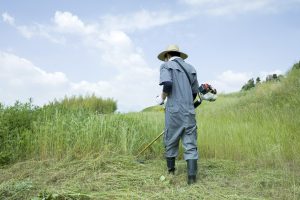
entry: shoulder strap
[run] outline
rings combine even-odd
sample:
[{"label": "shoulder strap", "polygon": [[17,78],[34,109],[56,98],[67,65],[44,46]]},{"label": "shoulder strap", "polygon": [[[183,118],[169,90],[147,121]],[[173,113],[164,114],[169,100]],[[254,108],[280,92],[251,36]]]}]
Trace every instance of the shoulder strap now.
[{"label": "shoulder strap", "polygon": [[190,78],[186,70],[180,63],[180,62],[175,59],[176,60],[172,60],[174,61],[178,64],[185,73],[189,81],[190,85],[192,85]]},{"label": "shoulder strap", "polygon": [[[189,76],[188,75],[187,71],[186,70],[180,63],[180,62],[175,59],[176,60],[172,60],[174,61],[178,64],[185,73],[189,81],[191,88],[192,91],[192,84]],[[198,100],[195,102],[194,103],[194,108],[197,108],[202,102],[202,100],[200,96],[199,95],[200,100]],[[192,92],[193,94],[193,91]]]}]

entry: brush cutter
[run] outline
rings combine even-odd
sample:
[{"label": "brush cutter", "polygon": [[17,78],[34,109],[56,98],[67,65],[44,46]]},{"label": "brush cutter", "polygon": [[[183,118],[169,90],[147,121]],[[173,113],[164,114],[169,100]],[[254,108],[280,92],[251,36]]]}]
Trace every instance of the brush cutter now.
[{"label": "brush cutter", "polygon": [[156,141],[163,135],[165,131],[162,132],[152,141],[143,149],[136,155],[136,157],[140,157],[138,156],[140,155],[145,151]]},{"label": "brush cutter", "polygon": [[194,108],[197,108],[202,102],[202,100],[211,101],[209,102],[214,101],[217,99],[217,90],[210,85],[206,83],[205,84],[201,84],[201,85],[198,89],[199,91],[198,96],[199,94],[199,98],[198,100],[194,102]]}]

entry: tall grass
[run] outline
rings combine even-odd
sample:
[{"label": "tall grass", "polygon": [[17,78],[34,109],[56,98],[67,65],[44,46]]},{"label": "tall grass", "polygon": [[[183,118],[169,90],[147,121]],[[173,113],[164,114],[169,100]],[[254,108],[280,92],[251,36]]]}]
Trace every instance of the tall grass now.
[{"label": "tall grass", "polygon": [[[55,101],[41,108],[33,106],[31,100],[27,103],[21,103],[17,101],[13,106],[5,106],[0,103],[0,163],[8,163],[15,160],[22,159],[31,158],[32,155],[39,158],[46,158],[45,155],[52,157],[61,154],[67,155],[66,151],[71,149],[68,145],[74,145],[74,139],[78,136],[77,132],[89,126],[93,119],[98,120],[97,116],[103,115],[107,113],[113,113],[117,109],[116,102],[111,99],[103,99],[92,95],[93,96],[66,97],[60,101]],[[89,131],[84,134],[89,136]],[[66,146],[63,148],[57,148],[57,147]],[[61,134],[59,137],[55,134]],[[51,150],[51,154],[47,153]]]},{"label": "tall grass", "polygon": [[300,120],[300,71],[295,68],[288,73],[286,78],[279,82],[263,83],[250,91],[241,93],[235,95],[221,96],[215,103],[205,105],[199,110],[198,115],[199,131],[200,137],[199,141],[200,151],[204,157],[208,157],[239,160],[244,159],[262,162],[268,164],[281,164],[285,162],[299,162],[300,158],[299,154],[300,150],[300,132],[299,128]]},{"label": "tall grass", "polygon": [[[55,158],[62,159],[67,157],[70,158],[80,158],[94,154],[109,154],[113,155],[117,153],[120,154],[136,154],[140,146],[151,140],[157,134],[163,129],[163,124],[162,115],[157,113],[145,114],[117,114],[99,115],[91,113],[80,112],[68,113],[57,111],[52,118],[48,118],[47,113],[44,113],[44,117],[40,118],[34,123],[33,130],[33,134],[28,134],[25,140],[27,148],[23,150],[28,158],[35,158],[40,159]],[[162,147],[161,144],[156,144],[152,149],[155,155],[162,151]]]},{"label": "tall grass", "polygon": [[[247,160],[267,164],[300,163],[300,134],[299,130],[300,118],[300,98],[299,94],[300,84],[300,70],[294,67],[281,82],[263,83],[250,91],[227,95],[221,95],[215,103],[203,103],[197,111],[198,135],[200,157],[239,160]],[[67,158],[72,159],[80,158],[99,154],[111,156],[117,154],[134,155],[140,150],[139,148],[152,140],[164,129],[164,113],[159,111],[122,114],[101,114],[97,112],[92,112],[88,109],[73,109],[79,107],[83,104],[94,104],[70,98],[58,103],[54,103],[39,109],[27,109],[28,113],[37,113],[30,120],[29,128],[20,130],[22,137],[15,138],[16,143],[7,148],[1,148],[2,153],[5,149],[15,155],[19,159],[45,159],[52,158],[63,159]],[[153,145],[145,154],[150,157],[162,157],[164,148],[161,140]],[[12,132],[3,128],[5,108],[0,106],[0,122],[1,132],[6,134],[5,141]],[[70,105],[72,109],[66,109],[62,105]]]}]

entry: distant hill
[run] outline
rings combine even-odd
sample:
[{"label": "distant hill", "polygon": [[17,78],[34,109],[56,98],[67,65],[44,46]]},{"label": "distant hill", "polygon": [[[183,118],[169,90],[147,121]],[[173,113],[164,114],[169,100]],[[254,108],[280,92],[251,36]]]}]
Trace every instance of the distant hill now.
[{"label": "distant hill", "polygon": [[142,110],[141,112],[164,112],[164,107],[162,106],[150,106],[152,107],[148,107]]}]

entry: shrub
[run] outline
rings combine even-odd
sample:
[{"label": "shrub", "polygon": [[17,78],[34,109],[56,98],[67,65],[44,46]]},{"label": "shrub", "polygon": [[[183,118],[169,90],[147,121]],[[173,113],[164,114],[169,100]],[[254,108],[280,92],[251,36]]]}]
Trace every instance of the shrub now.
[{"label": "shrub", "polygon": [[18,149],[23,149],[23,139],[24,135],[23,133],[27,131],[31,131],[33,121],[37,118],[37,113],[35,112],[38,108],[32,105],[31,99],[28,103],[21,103],[18,101],[12,106],[8,106],[0,105],[0,164],[6,164],[13,160],[18,159],[19,155],[14,153]]},{"label": "shrub", "polygon": [[109,99],[104,99],[100,97],[96,97],[94,94],[90,96],[88,95],[84,97],[82,96],[78,96],[66,97],[60,101],[56,100],[48,105],[47,104],[44,108],[50,107],[65,110],[75,111],[78,110],[82,110],[90,112],[94,112],[100,114],[105,114],[114,113],[117,109],[117,103],[113,99],[107,98]]}]

